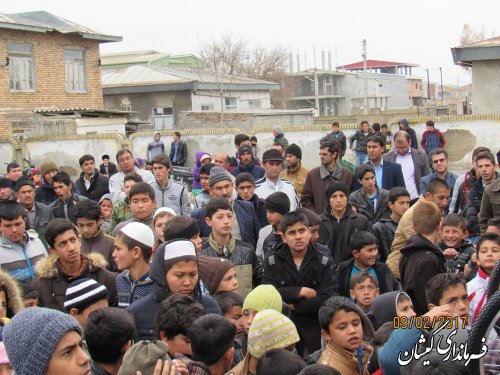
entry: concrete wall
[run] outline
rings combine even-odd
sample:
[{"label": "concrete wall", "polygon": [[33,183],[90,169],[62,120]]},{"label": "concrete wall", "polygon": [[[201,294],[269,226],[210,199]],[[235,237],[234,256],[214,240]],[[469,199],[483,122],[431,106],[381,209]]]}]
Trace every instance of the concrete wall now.
[{"label": "concrete wall", "polygon": [[15,156],[15,150],[16,144],[12,141],[14,140],[10,140],[7,138],[0,138],[0,174],[2,174],[6,173],[6,166],[8,166],[4,163],[8,163],[14,160]]},{"label": "concrete wall", "polygon": [[[251,100],[260,100],[260,109],[269,109],[271,108],[270,99],[270,92],[261,90],[250,90],[248,91],[235,91],[227,92],[225,96],[236,98],[236,110],[238,111],[250,109],[249,102]],[[219,95],[215,92],[199,90],[192,94],[192,111],[202,111],[201,106],[203,105],[212,106],[211,110],[220,111],[221,107],[221,100]],[[258,111],[259,109],[252,109],[253,110]]]},{"label": "concrete wall", "polygon": [[472,61],[472,114],[500,114],[500,74],[497,73],[500,69],[500,60],[487,60],[483,61]]}]

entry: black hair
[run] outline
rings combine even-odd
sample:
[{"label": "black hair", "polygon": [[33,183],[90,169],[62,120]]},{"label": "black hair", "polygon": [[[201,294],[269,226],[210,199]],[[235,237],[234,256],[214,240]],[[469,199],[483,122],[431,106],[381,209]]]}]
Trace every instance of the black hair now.
[{"label": "black hair", "polygon": [[476,162],[480,160],[486,159],[490,161],[492,164],[496,164],[495,156],[490,152],[483,151],[483,152],[478,153],[476,156]]},{"label": "black hair", "polygon": [[500,165],[500,150],[496,153],[497,163],[498,164]]},{"label": "black hair", "polygon": [[334,122],[333,121],[331,125],[334,126],[340,127],[340,126],[339,122],[335,121]]},{"label": "black hair", "polygon": [[130,189],[129,194],[129,201],[132,201],[132,199],[134,195],[143,194],[147,194],[152,201],[154,201],[156,197],[155,198],[155,194],[154,190],[151,185],[145,182],[138,182]]},{"label": "black hair", "polygon": [[255,186],[255,179],[250,173],[246,172],[242,172],[241,174],[240,172],[236,178],[235,183],[236,187],[237,187],[243,182],[248,182]]},{"label": "black hair", "polygon": [[481,246],[485,241],[489,241],[496,242],[499,247],[500,245],[500,235],[496,233],[490,232],[486,232],[479,236],[478,243],[477,241],[476,248],[476,253],[478,254],[480,250]]},{"label": "black hair", "polygon": [[232,209],[231,205],[225,198],[221,197],[214,197],[210,199],[205,207],[205,217],[207,217],[211,219],[212,217],[217,211],[222,210],[227,210],[232,211]]},{"label": "black hair", "polygon": [[98,203],[94,201],[89,199],[85,199],[77,202],[75,206],[74,215],[76,219],[81,218],[89,219],[90,220],[99,221],[101,214],[100,207]]},{"label": "black hair", "polygon": [[484,152],[490,152],[492,151],[488,148],[483,146],[478,146],[480,147],[475,148],[472,153],[472,160],[475,160],[476,157],[479,153]]},{"label": "black hair", "polygon": [[233,292],[221,292],[216,294],[212,297],[218,304],[221,310],[223,315],[230,311],[232,307],[238,306],[243,307],[243,299],[240,295]]},{"label": "black hair", "polygon": [[188,335],[191,341],[192,354],[193,360],[202,362],[209,367],[219,361],[229,348],[233,347],[234,338],[236,333],[236,327],[230,322],[220,315],[216,314],[207,314],[197,319],[191,326],[188,331]]},{"label": "black hair", "polygon": [[73,183],[72,182],[70,177],[68,173],[64,172],[58,172],[53,178],[53,182],[56,182],[61,183],[67,186],[68,186]]},{"label": "black hair", "polygon": [[381,136],[377,134],[376,134],[369,136],[367,139],[367,143],[370,142],[374,142],[379,143],[382,148],[385,148],[386,144],[386,143],[385,139]]},{"label": "black hair", "polygon": [[334,140],[329,140],[320,143],[320,150],[323,149],[327,148],[328,150],[328,152],[333,153],[331,154],[337,153],[337,159],[339,151],[341,148],[340,144],[338,141]]},{"label": "black hair", "polygon": [[317,364],[310,365],[304,368],[298,375],[341,375],[341,373],[334,368],[330,366],[324,364],[320,364],[316,363]]},{"label": "black hair", "polygon": [[84,337],[92,360],[98,363],[109,364],[114,364],[120,361],[124,354],[123,346],[134,339],[134,330],[135,326],[133,316],[127,311],[114,307],[98,308],[89,314],[89,316],[83,327]]},{"label": "black hair", "polygon": [[274,375],[291,374],[297,374],[306,367],[306,364],[302,358],[298,355],[285,349],[271,349],[262,354],[258,361],[256,369],[256,374]]},{"label": "black hair", "polygon": [[328,298],[319,309],[318,318],[321,328],[327,332],[329,332],[329,326],[333,319],[336,313],[340,311],[351,312],[358,314],[361,320],[360,310],[354,303],[354,302],[349,299],[345,297],[341,297],[337,296]]},{"label": "black hair", "polygon": [[433,195],[439,190],[437,189],[445,189],[450,190],[450,188],[446,181],[441,179],[436,178],[429,181],[426,188],[426,193],[429,193]]},{"label": "black hair", "polygon": [[410,197],[410,195],[407,189],[403,187],[392,187],[394,188],[390,189],[388,197],[388,201],[394,204],[400,196],[401,197]]},{"label": "black hair", "polygon": [[116,236],[116,238],[120,238],[120,239],[125,245],[129,251],[130,251],[136,247],[140,247],[142,256],[144,260],[144,261],[149,262],[150,259],[152,254],[152,247],[149,246],[128,236],[120,230]]},{"label": "black hair", "polygon": [[160,333],[162,333],[170,340],[180,334],[188,336],[188,330],[197,319],[204,315],[204,309],[202,304],[189,295],[177,293],[171,295],[161,302],[155,321],[155,334],[156,338],[160,339]]},{"label": "black hair", "polygon": [[360,122],[360,126],[363,126],[364,124],[368,124],[369,126],[369,122],[367,120],[363,120]]},{"label": "black hair", "polygon": [[124,176],[124,183],[126,183],[128,181],[133,181],[137,183],[142,182],[143,182],[142,176],[134,172],[130,173],[129,173]]},{"label": "black hair", "polygon": [[360,271],[353,275],[350,280],[350,289],[353,291],[355,286],[362,283],[366,280],[368,279],[378,288],[379,286],[377,281],[373,274],[368,271]]},{"label": "black hair", "polygon": [[435,148],[437,149],[433,149],[428,155],[428,159],[429,165],[433,166],[432,165],[432,157],[436,156],[437,155],[444,154],[446,160],[448,160],[448,153],[445,149],[441,148]]},{"label": "black hair", "polygon": [[283,234],[285,234],[286,230],[291,226],[298,223],[302,223],[307,227],[309,227],[309,223],[306,217],[303,213],[293,211],[285,214],[282,218],[280,224],[280,229]]},{"label": "black hair", "polygon": [[375,176],[375,172],[374,168],[371,164],[367,163],[366,163],[361,165],[356,168],[356,177],[358,180],[362,180],[365,174],[369,172],[373,173]]},{"label": "black hair", "polygon": [[81,166],[87,161],[91,161],[95,162],[95,160],[93,156],[89,154],[85,154],[79,158],[79,165]]},{"label": "black hair", "polygon": [[500,228],[500,216],[496,216],[498,217],[495,217],[488,219],[487,225],[490,226],[495,226]]},{"label": "black hair", "polygon": [[256,136],[254,135],[250,137],[250,141],[253,142],[257,143],[258,141]]},{"label": "black hair", "polygon": [[375,122],[375,123],[372,124],[372,129],[377,132],[380,131],[380,124]]},{"label": "black hair", "polygon": [[49,247],[53,248],[54,244],[55,238],[66,231],[71,230],[75,233],[76,236],[80,236],[77,228],[70,220],[61,218],[56,218],[51,220],[50,220],[46,228],[44,235],[46,241]]},{"label": "black hair", "polygon": [[466,219],[458,214],[452,213],[449,214],[443,217],[442,223],[442,227],[446,226],[459,227],[464,233],[467,229],[467,223]]},{"label": "black hair", "polygon": [[177,131],[176,130],[173,134],[180,138],[181,137],[181,133]]},{"label": "black hair", "polygon": [[109,161],[110,157],[108,154],[103,154],[101,158],[101,160],[108,159]]},{"label": "black hair", "polygon": [[306,218],[310,226],[320,225],[321,221],[321,217],[314,211],[310,209],[302,207],[295,209],[295,212],[303,214]]},{"label": "black hair", "polygon": [[432,304],[436,306],[440,305],[439,301],[442,297],[445,290],[452,286],[459,285],[463,285],[466,290],[466,281],[462,273],[441,273],[434,276],[427,282],[425,286],[425,290],[426,300],[427,304]]},{"label": "black hair", "polygon": [[12,162],[8,164],[7,165],[6,169],[7,171],[8,174],[11,170],[12,169],[19,168],[21,167],[19,163],[15,162]]},{"label": "black hair", "polygon": [[363,247],[377,243],[376,237],[370,232],[368,231],[358,231],[353,233],[350,240],[350,247],[351,251],[355,250],[360,251]]},{"label": "black hair", "polygon": [[26,211],[21,204],[17,202],[12,200],[7,200],[9,201],[4,201],[0,203],[0,221],[3,220],[11,221],[15,220],[20,217],[24,220],[26,217]]},{"label": "black hair", "polygon": [[236,134],[234,138],[234,144],[238,147],[239,147],[241,143],[248,140],[249,142],[250,138],[248,135],[244,134]]},{"label": "black hair", "polygon": [[128,149],[123,149],[119,150],[116,154],[116,159],[118,162],[119,157],[124,154],[126,153],[130,154],[130,155],[133,159],[133,155],[132,152]]},{"label": "black hair", "polygon": [[154,157],[151,161],[151,164],[160,164],[164,166],[168,169],[172,168],[171,167],[171,162],[168,156],[163,154],[162,155],[158,155]]},{"label": "black hair", "polygon": [[201,166],[200,171],[200,176],[201,174],[206,175],[210,175],[210,172],[213,167],[215,167],[215,164],[211,163],[209,163]]},{"label": "black hair", "polygon": [[392,320],[388,322],[386,322],[383,324],[376,330],[374,338],[373,345],[377,347],[382,347],[389,339],[391,335],[394,330],[394,325]]},{"label": "black hair", "polygon": [[168,241],[176,239],[183,238],[183,234],[189,227],[195,223],[197,223],[195,219],[194,220],[191,216],[179,215],[173,217],[165,223],[163,232],[165,241]]},{"label": "black hair", "polygon": [[386,128],[388,129],[388,125],[384,123],[384,124],[381,125],[381,129]]}]

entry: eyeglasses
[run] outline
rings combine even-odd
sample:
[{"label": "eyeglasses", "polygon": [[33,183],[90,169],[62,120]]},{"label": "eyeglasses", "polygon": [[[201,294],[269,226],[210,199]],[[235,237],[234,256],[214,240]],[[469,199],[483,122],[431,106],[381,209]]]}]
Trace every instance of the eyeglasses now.
[{"label": "eyeglasses", "polygon": [[57,249],[63,250],[64,249],[67,247],[68,243],[74,244],[78,241],[78,237],[74,236],[66,240],[62,241],[54,244],[54,247]]},{"label": "eyeglasses", "polygon": [[444,158],[440,159],[436,159],[431,162],[434,164],[442,163],[446,162],[446,159]]}]

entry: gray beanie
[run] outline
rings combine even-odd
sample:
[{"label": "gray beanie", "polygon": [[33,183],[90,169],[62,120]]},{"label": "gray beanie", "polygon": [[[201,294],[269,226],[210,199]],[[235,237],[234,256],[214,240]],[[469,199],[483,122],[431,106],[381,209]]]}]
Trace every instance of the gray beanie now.
[{"label": "gray beanie", "polygon": [[82,336],[82,329],[76,320],[69,315],[56,310],[44,308],[28,308],[23,310],[14,316],[5,327],[3,331],[3,338],[8,357],[15,373],[21,375],[44,375],[46,371],[52,355],[61,338],[68,332],[75,331]]},{"label": "gray beanie", "polygon": [[209,186],[212,187],[215,183],[226,180],[231,181],[231,177],[227,171],[224,168],[216,166],[211,169],[209,179]]}]

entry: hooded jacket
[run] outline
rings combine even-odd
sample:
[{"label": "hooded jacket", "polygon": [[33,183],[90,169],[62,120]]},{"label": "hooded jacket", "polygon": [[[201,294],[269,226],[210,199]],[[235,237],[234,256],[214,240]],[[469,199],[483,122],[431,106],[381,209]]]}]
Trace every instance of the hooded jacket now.
[{"label": "hooded jacket", "polygon": [[108,290],[108,298],[109,306],[113,307],[117,307],[117,293],[115,281],[115,274],[106,270],[107,263],[102,255],[98,253],[91,253],[87,256],[81,255],[82,260],[84,263],[79,275],[75,277],[71,277],[65,274],[62,269],[61,263],[56,255],[45,258],[37,263],[36,267],[37,279],[31,284],[39,293],[39,302],[40,306],[54,309],[65,312],[64,303],[66,291],[69,285],[76,280],[87,277],[95,280],[99,283],[105,286]]},{"label": "hooded jacket", "polygon": [[5,292],[7,305],[6,317],[10,319],[16,314],[24,308],[24,305],[21,294],[22,294],[17,282],[13,277],[6,272],[0,271],[0,291]]},{"label": "hooded jacket", "polygon": [[165,153],[165,147],[164,143],[161,139],[157,141],[154,137],[153,141],[150,142],[147,147],[147,151],[148,159],[151,160],[156,156],[159,155],[164,155]]},{"label": "hooded jacket", "polygon": [[209,153],[205,152],[201,151],[202,152],[196,152],[195,157],[195,166],[193,169],[193,177],[192,188],[195,189],[200,189],[202,188],[200,180],[200,175],[201,163],[200,158],[204,155]]},{"label": "hooded jacket", "polygon": [[255,181],[259,180],[265,176],[265,169],[260,166],[256,165],[254,160],[252,158],[252,160],[249,165],[245,165],[240,162],[236,168],[232,169],[230,173],[235,177],[236,177],[241,173],[245,172],[249,173],[253,176]]},{"label": "hooded jacket", "polygon": [[[165,244],[162,244],[156,251],[154,255],[154,259],[151,263],[149,277],[153,282],[153,291],[147,296],[136,301],[130,305],[127,309],[134,316],[136,329],[136,334],[140,340],[155,340],[154,329],[156,316],[160,307],[161,302],[167,298],[171,293],[166,282],[166,274],[164,258],[165,248]],[[203,304],[206,314],[214,313],[221,314],[221,311],[217,303],[211,298],[201,295],[199,283],[192,292],[192,296]]]},{"label": "hooded jacket", "polygon": [[84,174],[85,173],[81,172],[79,179],[75,182],[80,193],[83,196],[94,201],[99,202],[100,198],[105,194],[109,193],[109,177],[100,173],[96,168],[90,180],[90,185],[87,190],[85,183]]},{"label": "hooded jacket", "polygon": [[401,250],[401,257],[399,267],[403,289],[410,297],[414,305],[414,310],[418,316],[425,314],[428,310],[425,292],[425,284],[434,276],[440,273],[446,273],[445,258],[439,247],[420,234],[416,234],[408,239],[408,240]]},{"label": "hooded jacket", "polygon": [[405,292],[397,290],[399,291],[393,291],[382,294],[376,297],[373,301],[371,310],[375,318],[376,324],[375,330],[382,325],[387,322],[392,322],[397,315],[397,300],[401,294],[403,294],[410,298]]}]

